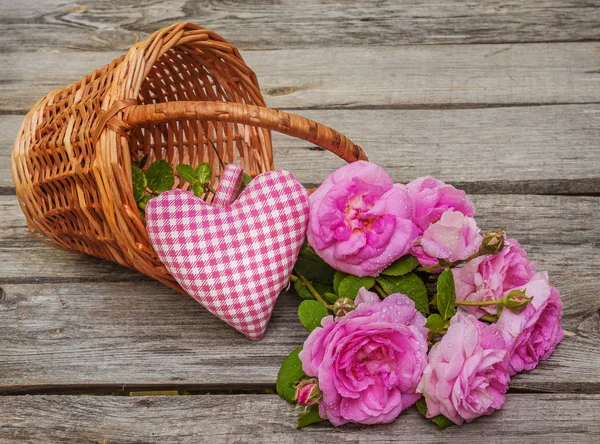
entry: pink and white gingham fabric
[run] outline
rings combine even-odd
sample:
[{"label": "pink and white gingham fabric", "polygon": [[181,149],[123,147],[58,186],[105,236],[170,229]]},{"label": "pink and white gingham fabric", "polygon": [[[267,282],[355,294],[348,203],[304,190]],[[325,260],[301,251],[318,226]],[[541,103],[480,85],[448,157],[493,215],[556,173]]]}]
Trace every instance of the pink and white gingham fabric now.
[{"label": "pink and white gingham fabric", "polygon": [[243,171],[240,167],[232,165],[227,165],[224,170],[221,176],[220,181],[212,202],[212,206],[225,206],[231,204],[234,200],[241,185]]},{"label": "pink and white gingham fabric", "polygon": [[251,339],[257,340],[263,337],[278,295],[287,284],[307,229],[309,208],[307,190],[287,171],[267,172],[256,177],[233,203],[241,178],[241,168],[229,164],[225,170],[215,197],[216,205],[209,205],[191,193],[181,190],[168,191],[149,201],[146,209],[147,231],[152,245],[165,266],[185,291],[211,312]]}]

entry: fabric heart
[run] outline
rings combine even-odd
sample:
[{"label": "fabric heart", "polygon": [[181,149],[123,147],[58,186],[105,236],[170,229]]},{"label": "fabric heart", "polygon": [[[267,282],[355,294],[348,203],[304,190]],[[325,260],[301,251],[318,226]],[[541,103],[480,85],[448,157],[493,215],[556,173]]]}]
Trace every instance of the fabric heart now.
[{"label": "fabric heart", "polygon": [[306,233],[309,210],[307,190],[287,171],[268,172],[255,177],[234,202],[241,179],[242,169],[228,164],[224,171],[212,206],[191,193],[181,190],[168,191],[149,201],[146,210],[147,230],[151,244],[168,270],[186,292],[211,312],[251,339],[257,340],[263,337],[278,295],[288,283],[290,275]]}]

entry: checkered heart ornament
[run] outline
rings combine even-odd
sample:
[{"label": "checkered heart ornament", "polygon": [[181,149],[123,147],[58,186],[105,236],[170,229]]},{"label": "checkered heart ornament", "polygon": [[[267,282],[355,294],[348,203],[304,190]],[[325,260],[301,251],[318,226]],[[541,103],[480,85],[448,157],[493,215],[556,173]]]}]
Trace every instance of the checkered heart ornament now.
[{"label": "checkered heart ornament", "polygon": [[168,191],[149,201],[146,208],[147,230],[151,244],[167,269],[186,292],[212,313],[252,340],[258,340],[263,337],[278,295],[287,285],[306,233],[309,213],[308,192],[289,172],[280,170],[261,174],[249,183],[236,200],[242,177],[242,168],[228,164],[224,170],[211,206],[190,192],[179,190]]}]

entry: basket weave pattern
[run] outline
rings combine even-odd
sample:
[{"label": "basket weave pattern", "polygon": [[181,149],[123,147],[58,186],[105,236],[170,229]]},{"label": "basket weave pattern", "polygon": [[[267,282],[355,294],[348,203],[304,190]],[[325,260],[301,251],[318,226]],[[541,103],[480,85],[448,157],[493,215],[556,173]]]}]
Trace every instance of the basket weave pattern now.
[{"label": "basket weave pattern", "polygon": [[[148,164],[158,159],[165,159],[173,165],[185,163],[195,166],[203,162],[210,163],[215,173],[211,185],[216,188],[221,171],[220,157],[224,162],[240,164],[251,176],[274,169],[270,129],[310,141],[333,152],[348,161],[366,159],[361,149],[344,136],[325,126],[301,117],[266,108],[255,74],[244,62],[237,49],[215,33],[190,23],[179,23],[158,31],[144,41],[133,46],[127,54],[69,86],[51,93],[40,100],[27,115],[16,138],[12,158],[12,171],[18,198],[30,229],[40,240],[53,246],[96,256],[140,271],[178,290],[182,290],[160,261],[151,247],[133,195],[131,173],[131,160],[148,153]],[[176,179],[175,186],[184,189],[190,186]]]}]

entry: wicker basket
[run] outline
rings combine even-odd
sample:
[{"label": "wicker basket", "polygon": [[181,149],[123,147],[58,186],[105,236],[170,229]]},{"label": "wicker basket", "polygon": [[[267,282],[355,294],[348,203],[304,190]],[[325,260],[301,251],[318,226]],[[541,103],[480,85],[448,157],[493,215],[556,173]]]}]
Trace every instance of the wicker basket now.
[{"label": "wicker basket", "polygon": [[151,247],[133,195],[131,173],[131,160],[148,153],[148,160],[165,159],[172,164],[210,162],[215,173],[211,185],[217,186],[221,168],[215,150],[225,162],[239,163],[251,176],[274,169],[270,129],[309,141],[331,151],[349,162],[365,158],[363,151],[344,136],[325,126],[296,115],[266,108],[255,74],[244,62],[237,49],[215,33],[190,23],[178,23],[159,31],[131,48],[127,54],[69,86],[51,93],[40,100],[27,114],[16,139],[12,156],[12,171],[18,199],[32,233],[49,245],[96,256],[140,271],[179,291],[183,291],[162,264]]}]

